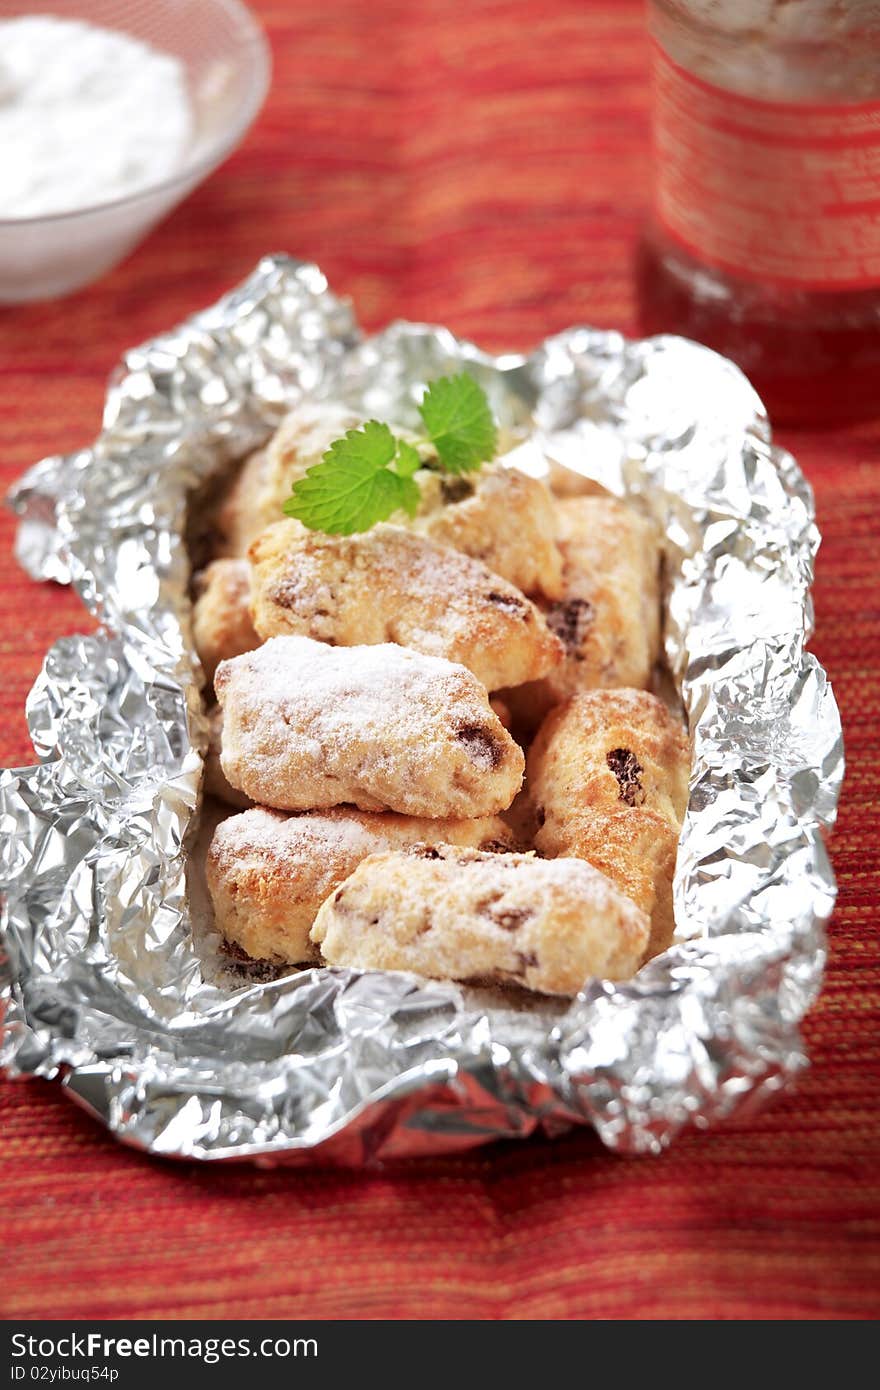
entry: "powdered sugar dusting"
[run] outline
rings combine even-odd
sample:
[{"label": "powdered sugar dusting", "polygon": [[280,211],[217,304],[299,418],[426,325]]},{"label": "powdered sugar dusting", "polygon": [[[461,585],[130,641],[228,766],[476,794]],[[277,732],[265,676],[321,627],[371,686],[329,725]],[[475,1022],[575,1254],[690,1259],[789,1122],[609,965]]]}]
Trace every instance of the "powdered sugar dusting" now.
[{"label": "powdered sugar dusting", "polygon": [[231,782],[260,803],[288,810],[318,809],[350,802],[364,810],[389,809],[412,815],[475,817],[507,808],[522,783],[523,755],[489,706],[485,689],[465,667],[389,644],[336,649],[304,637],[277,637],[252,652],[220,664],[214,683],[224,711],[223,769]]},{"label": "powdered sugar dusting", "polygon": [[251,857],[284,865],[302,861],[311,862],[315,855],[351,858],[362,857],[388,846],[388,837],[381,834],[380,823],[372,827],[365,813],[331,808],[317,816],[307,813],[293,816],[264,807],[254,807],[228,818],[217,827],[210,851],[219,864],[242,862]]},{"label": "powdered sugar dusting", "polygon": [[[585,860],[561,857],[552,859],[539,858],[534,852],[497,855],[484,853],[476,849],[460,849],[442,845],[431,849],[429,858],[449,861],[460,867],[479,865],[481,887],[503,894],[510,891],[513,885],[528,884],[529,891],[539,892],[552,887],[583,898],[593,904],[600,912],[632,907],[633,917],[640,912],[608,877]],[[417,846],[400,852],[417,857],[425,857]]]},{"label": "powdered sugar dusting", "polygon": [[285,722],[290,712],[300,714],[308,707],[311,726],[325,737],[346,738],[359,729],[384,728],[392,708],[396,727],[414,737],[423,729],[425,705],[433,707],[454,698],[462,705],[462,711],[479,718],[485,714],[486,696],[474,677],[463,667],[440,658],[416,653],[391,643],[338,649],[304,637],[274,637],[245,657],[222,664],[217,677],[223,689],[234,666],[236,679],[259,693],[268,720],[274,713]]},{"label": "powdered sugar dusting", "polygon": [[332,808],[321,812],[293,815],[263,807],[254,807],[224,820],[217,828],[211,846],[211,855],[220,865],[238,863],[253,857],[285,867],[301,863],[356,861],[396,845],[404,847],[445,837],[454,844],[478,846],[491,840],[513,844],[513,839],[503,822],[491,816],[457,821],[401,816],[391,812],[375,813],[361,812],[349,807]]},{"label": "powdered sugar dusting", "polygon": [[262,636],[303,635],[338,646],[392,643],[467,666],[488,689],[520,684],[545,674],[561,659],[562,650],[536,607],[523,594],[480,561],[420,535],[387,524],[351,537],[319,535],[290,520],[275,523],[259,537],[249,551],[254,564],[254,624]]},{"label": "powdered sugar dusting", "polygon": [[640,965],[651,933],[647,916],[596,869],[577,858],[546,861],[519,854],[497,856],[440,845],[370,856],[322,906],[310,934],[329,963],[367,968],[411,970],[436,979],[494,979],[553,994],[575,994],[590,977],[628,979]]}]

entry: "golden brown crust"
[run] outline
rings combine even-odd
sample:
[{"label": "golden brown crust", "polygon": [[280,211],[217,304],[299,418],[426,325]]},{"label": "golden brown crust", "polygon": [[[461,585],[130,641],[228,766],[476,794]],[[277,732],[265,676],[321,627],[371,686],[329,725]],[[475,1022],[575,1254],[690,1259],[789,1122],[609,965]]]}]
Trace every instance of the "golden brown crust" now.
[{"label": "golden brown crust", "polygon": [[494,855],[440,846],[404,853],[385,853],[368,857],[319,910],[311,934],[328,963],[366,969],[408,970],[431,978],[498,981],[549,994],[574,995],[593,976],[617,980],[629,978],[641,963],[649,936],[648,918],[602,874],[578,859],[539,860],[529,855]]},{"label": "golden brown crust", "polygon": [[367,814],[347,807],[295,816],[258,807],[219,823],[207,856],[206,875],[215,915],[215,924],[225,939],[254,959],[299,964],[317,960],[318,952],[308,935],[322,901],[370,854],[417,844],[448,843],[465,847],[488,847],[499,853],[515,848],[515,841],[502,821],[495,817],[456,821],[409,818],[391,813]]},{"label": "golden brown crust", "polygon": [[250,566],[247,560],[233,559],[219,559],[210,563],[195,579],[196,598],[192,612],[193,640],[208,682],[212,682],[218,662],[237,656],[258,646],[261,640],[254,628],[250,614],[251,578]]},{"label": "golden brown crust", "polygon": [[534,842],[543,855],[580,855],[601,869],[652,916],[650,955],[667,948],[673,932],[672,881],[679,833],[687,802],[690,748],[682,726],[658,699],[647,692],[623,689],[579,694],[552,712],[544,722],[528,754],[528,786],[535,801],[539,826]]},{"label": "golden brown crust", "polygon": [[560,638],[565,648],[565,660],[543,679],[506,694],[516,725],[533,730],[551,708],[582,690],[628,686],[642,688],[649,686],[660,643],[659,547],[656,527],[617,498],[579,497],[555,504],[559,528],[558,545],[563,558],[564,597],[554,603],[539,602],[551,630]]},{"label": "golden brown crust", "polygon": [[337,537],[308,531],[296,521],[278,521],[261,534],[248,551],[253,565],[252,618],[259,636],[301,635],[342,647],[390,642],[467,666],[488,689],[533,679],[551,670],[564,657],[561,641],[552,635],[537,608],[521,592],[473,558],[395,526],[381,525],[363,534]]},{"label": "golden brown crust", "polygon": [[505,729],[510,733],[512,726],[512,718],[509,708],[505,702],[494,694],[490,699],[490,706]]},{"label": "golden brown crust", "polygon": [[409,815],[467,818],[496,813],[510,804],[522,782],[524,756],[490,708],[485,690],[466,668],[389,644],[336,649],[303,637],[279,637],[219,667],[214,684],[224,712],[222,767],[230,783],[262,804],[289,810],[312,810],[348,803],[369,811],[390,809]]},{"label": "golden brown crust", "polygon": [[528,595],[542,593],[553,600],[562,596],[562,558],[555,542],[557,522],[552,495],[543,483],[514,469],[497,464],[485,466],[478,474],[450,477],[434,475],[423,480],[423,506],[412,527],[437,541],[483,562],[488,568]]},{"label": "golden brown crust", "polygon": [[646,960],[667,949],[672,941],[674,929],[673,904],[673,882],[679,835],[665,818],[650,810],[628,808],[624,811],[599,811],[573,818],[550,837],[536,832],[536,842],[543,851],[552,842],[554,855],[572,856],[584,859],[605,874],[648,915],[651,921],[651,933],[646,952]]},{"label": "golden brown crust", "polygon": [[689,771],[689,745],[684,729],[658,698],[642,690],[620,689],[588,692],[574,696],[547,715],[527,756],[529,786],[542,820],[545,840],[575,815],[585,811],[610,811],[641,807],[658,812],[678,831],[686,808]]}]

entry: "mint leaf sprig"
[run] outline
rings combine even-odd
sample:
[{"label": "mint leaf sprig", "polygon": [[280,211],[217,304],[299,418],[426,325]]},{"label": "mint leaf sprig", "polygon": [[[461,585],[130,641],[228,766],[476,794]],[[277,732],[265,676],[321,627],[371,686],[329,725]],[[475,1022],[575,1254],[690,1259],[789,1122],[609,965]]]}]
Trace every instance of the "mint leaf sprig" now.
[{"label": "mint leaf sprig", "polygon": [[428,437],[418,443],[431,445],[437,458],[422,459],[415,445],[396,437],[387,425],[372,419],[333,442],[318,464],[312,466],[293,486],[291,497],[283,505],[284,514],[297,519],[309,529],[342,536],[365,531],[400,509],[415,517],[422,496],[413,474],[422,468],[456,474],[474,471],[495,456],[498,444],[497,427],[484,391],[472,377],[465,373],[435,380],[428,387],[418,409]]}]

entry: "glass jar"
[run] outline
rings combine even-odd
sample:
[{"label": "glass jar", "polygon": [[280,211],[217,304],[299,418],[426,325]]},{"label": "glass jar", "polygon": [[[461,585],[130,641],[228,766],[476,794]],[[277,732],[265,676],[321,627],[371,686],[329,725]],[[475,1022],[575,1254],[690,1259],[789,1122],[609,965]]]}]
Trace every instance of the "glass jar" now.
[{"label": "glass jar", "polygon": [[698,340],[735,360],[752,380],[774,418],[786,423],[827,424],[880,415],[880,0],[648,0],[654,67],[655,198],[653,214],[639,249],[636,278],[644,333],[677,332]]}]

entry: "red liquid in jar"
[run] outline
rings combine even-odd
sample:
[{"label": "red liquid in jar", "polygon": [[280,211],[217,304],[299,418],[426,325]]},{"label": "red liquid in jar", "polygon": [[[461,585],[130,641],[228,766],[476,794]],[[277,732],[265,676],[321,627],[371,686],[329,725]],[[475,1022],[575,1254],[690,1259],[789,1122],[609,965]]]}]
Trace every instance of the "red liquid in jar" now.
[{"label": "red liquid in jar", "polygon": [[645,334],[673,333],[692,338],[727,356],[743,369],[763,400],[774,422],[790,425],[827,426],[880,416],[880,290],[822,292],[771,287],[750,282],[708,267],[656,230],[644,235],[637,256],[636,273],[641,331]]},{"label": "red liquid in jar", "polygon": [[638,249],[637,286],[644,333],[679,333],[704,343],[734,360],[749,376],[775,420],[790,424],[829,424],[880,415],[880,3],[844,4],[831,0],[649,0],[654,51],[655,213]]}]

